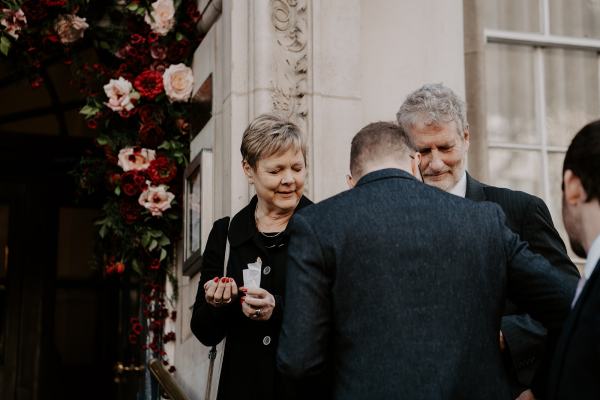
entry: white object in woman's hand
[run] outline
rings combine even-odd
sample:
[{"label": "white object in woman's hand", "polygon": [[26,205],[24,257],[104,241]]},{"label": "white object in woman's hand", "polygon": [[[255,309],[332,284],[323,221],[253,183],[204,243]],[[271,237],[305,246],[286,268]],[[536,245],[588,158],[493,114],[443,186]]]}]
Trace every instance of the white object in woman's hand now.
[{"label": "white object in woman's hand", "polygon": [[264,289],[260,288],[240,288],[245,295],[245,296],[241,298],[242,311],[249,319],[266,321],[271,318],[275,305],[275,301],[274,296]]},{"label": "white object in woman's hand", "polygon": [[204,284],[205,295],[205,299],[207,303],[215,307],[220,307],[228,304],[238,296],[238,289],[234,279],[226,277],[218,278],[220,277],[216,277],[212,280],[208,281]]}]

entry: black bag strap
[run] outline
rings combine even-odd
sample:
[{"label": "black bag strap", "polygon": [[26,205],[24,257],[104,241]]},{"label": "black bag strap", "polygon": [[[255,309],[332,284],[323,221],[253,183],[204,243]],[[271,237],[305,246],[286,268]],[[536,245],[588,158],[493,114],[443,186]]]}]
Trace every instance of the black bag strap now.
[{"label": "black bag strap", "polygon": [[[215,360],[217,355],[217,351],[216,346],[212,346],[208,354],[209,364],[206,383],[205,396],[204,395],[205,400],[210,400],[211,391],[212,387],[212,380]],[[228,238],[228,233],[231,221],[229,217],[227,224],[227,228],[225,236],[225,246],[223,266],[223,276],[227,276],[227,266],[230,250],[230,244]]]}]

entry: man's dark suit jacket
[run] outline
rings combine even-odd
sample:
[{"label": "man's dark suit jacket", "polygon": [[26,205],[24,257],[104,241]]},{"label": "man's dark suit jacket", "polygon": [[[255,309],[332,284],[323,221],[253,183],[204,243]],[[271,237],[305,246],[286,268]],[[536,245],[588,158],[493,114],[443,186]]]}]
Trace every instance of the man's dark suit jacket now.
[{"label": "man's dark suit jacket", "polygon": [[[476,201],[488,201],[496,203],[502,208],[506,216],[506,223],[509,228],[527,242],[531,250],[545,257],[554,267],[575,278],[579,278],[578,270],[567,255],[565,246],[554,226],[548,209],[543,201],[537,197],[524,192],[491,186],[483,184],[467,174],[467,183],[466,198]],[[507,301],[502,320],[501,328],[507,347],[507,353],[505,359],[514,395],[526,388],[530,387],[534,373],[543,361],[546,345],[546,330],[543,325],[533,319],[523,310],[511,302]],[[543,368],[549,368],[545,364]]]},{"label": "man's dark suit jacket", "polygon": [[527,245],[505,226],[503,213],[497,205],[466,200],[420,183],[410,175],[398,169],[385,169],[365,175],[355,188],[300,211],[292,220],[286,283],[286,304],[278,354],[278,366],[283,374],[299,382],[312,381],[324,371],[332,371],[331,385],[334,399],[474,399],[512,399],[498,344],[498,335],[505,297],[510,297],[550,330],[560,329],[568,313],[574,284],[561,271],[550,266],[545,259],[528,251]]},{"label": "man's dark suit jacket", "polygon": [[587,282],[566,322],[560,339],[557,348],[553,362],[549,380],[548,398],[552,400],[595,400],[600,398],[600,262],[598,262],[590,278]]}]

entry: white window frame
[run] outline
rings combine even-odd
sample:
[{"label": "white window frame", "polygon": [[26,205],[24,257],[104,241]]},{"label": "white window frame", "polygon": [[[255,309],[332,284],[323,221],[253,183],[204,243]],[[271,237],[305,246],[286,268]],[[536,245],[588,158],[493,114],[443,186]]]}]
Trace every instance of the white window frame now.
[{"label": "white window frame", "polygon": [[[548,145],[548,134],[545,123],[546,119],[545,89],[544,48],[572,49],[593,51],[600,55],[600,40],[556,35],[550,33],[550,8],[549,0],[539,0],[540,22],[541,33],[523,32],[484,28],[485,43],[517,45],[533,47],[534,51],[534,85],[536,130],[540,136],[540,144],[533,145],[510,142],[502,142],[490,140],[488,135],[488,149],[524,150],[541,152],[543,183],[543,197],[546,203],[551,205],[553,201],[550,189],[551,185],[550,178],[548,160],[551,153],[565,154],[568,146],[554,146]],[[598,73],[600,77],[600,56],[598,56]],[[579,259],[573,259],[579,264],[584,261]]]}]

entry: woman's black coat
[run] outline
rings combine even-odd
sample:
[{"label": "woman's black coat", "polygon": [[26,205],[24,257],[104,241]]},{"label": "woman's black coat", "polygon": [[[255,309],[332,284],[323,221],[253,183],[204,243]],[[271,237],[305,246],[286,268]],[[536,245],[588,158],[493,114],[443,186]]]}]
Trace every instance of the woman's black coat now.
[{"label": "woman's black coat", "polygon": [[[285,230],[278,246],[270,249],[265,248],[256,227],[254,215],[257,201],[256,195],[246,207],[234,216],[229,227],[230,256],[228,261],[227,276],[233,278],[239,287],[243,286],[242,270],[247,268],[247,264],[255,262],[258,256],[262,261],[261,287],[273,295],[275,299],[275,307],[269,321],[256,321],[248,318],[242,312],[240,302],[236,300],[218,309],[206,303],[204,295],[203,285],[208,280],[223,276],[223,263],[225,248],[225,240],[229,218],[224,218],[216,221],[209,235],[202,261],[201,277],[191,320],[191,328],[196,337],[206,346],[216,345],[227,337],[217,399],[273,400],[282,398],[282,383],[275,365],[275,358],[282,317],[285,280],[285,268],[289,238],[288,228]],[[313,203],[302,196],[296,210]]]}]

